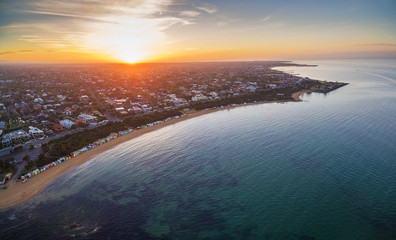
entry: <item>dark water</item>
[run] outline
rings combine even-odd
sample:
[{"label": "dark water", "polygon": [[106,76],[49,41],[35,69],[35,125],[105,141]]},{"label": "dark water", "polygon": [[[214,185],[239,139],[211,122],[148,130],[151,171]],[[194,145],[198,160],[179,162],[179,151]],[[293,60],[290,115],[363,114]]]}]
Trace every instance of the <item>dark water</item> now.
[{"label": "dark water", "polygon": [[[349,82],[349,85],[328,94],[307,94],[303,96],[304,102],[298,103],[255,105],[217,112],[185,121],[139,137],[102,154],[64,175],[31,200],[15,208],[0,212],[0,239],[252,239],[341,240],[396,239],[396,60],[368,60],[362,61],[316,61],[320,66],[316,68],[284,68],[284,70],[323,80]],[[8,219],[15,214],[16,220]]]}]

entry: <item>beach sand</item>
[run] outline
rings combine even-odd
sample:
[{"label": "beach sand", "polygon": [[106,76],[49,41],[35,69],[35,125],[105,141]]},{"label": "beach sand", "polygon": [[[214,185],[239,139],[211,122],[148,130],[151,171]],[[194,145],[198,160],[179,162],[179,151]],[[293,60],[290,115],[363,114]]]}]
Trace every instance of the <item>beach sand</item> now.
[{"label": "beach sand", "polygon": [[[14,181],[9,184],[7,189],[0,190],[0,210],[7,209],[22,203],[28,200],[34,196],[60,176],[70,170],[93,158],[96,155],[112,148],[121,143],[125,142],[149,132],[155,131],[163,127],[173,124],[205,114],[211,113],[222,110],[230,109],[241,106],[253,105],[267,103],[272,103],[276,101],[267,101],[262,102],[243,104],[237,104],[232,107],[228,107],[206,110],[188,112],[186,117],[177,119],[157,125],[146,128],[135,130],[134,132],[124,135],[91,150],[79,155],[72,159],[50,168],[44,172],[30,178],[28,182],[24,183]],[[292,95],[296,101],[301,101],[299,97],[303,92],[299,92]]]},{"label": "beach sand", "polygon": [[297,102],[301,102],[302,101],[300,97],[302,95],[305,93],[312,92],[308,90],[304,90],[302,91],[296,92],[292,94],[292,98]]}]

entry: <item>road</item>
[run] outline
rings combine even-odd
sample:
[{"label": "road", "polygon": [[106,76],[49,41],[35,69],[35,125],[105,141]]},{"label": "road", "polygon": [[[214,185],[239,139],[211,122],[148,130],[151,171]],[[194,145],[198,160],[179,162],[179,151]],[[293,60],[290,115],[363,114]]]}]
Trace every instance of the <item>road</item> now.
[{"label": "road", "polygon": [[106,117],[109,121],[116,122],[122,122],[122,119],[119,118],[112,115],[111,114],[108,109],[102,101],[102,100],[98,98],[95,91],[87,84],[85,84],[85,87],[88,91],[93,99],[105,109],[105,113]]}]

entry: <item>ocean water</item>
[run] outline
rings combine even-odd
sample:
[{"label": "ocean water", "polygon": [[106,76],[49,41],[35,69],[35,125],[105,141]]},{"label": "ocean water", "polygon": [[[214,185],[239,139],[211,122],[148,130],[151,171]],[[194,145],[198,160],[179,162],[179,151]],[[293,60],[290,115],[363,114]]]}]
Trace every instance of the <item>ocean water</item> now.
[{"label": "ocean water", "polygon": [[275,103],[241,107],[205,115],[163,128],[127,142],[99,155],[92,160],[63,175],[31,200],[17,207],[0,212],[0,239],[260,239],[275,240],[279,239],[304,240],[387,240],[396,239],[396,60],[345,60],[341,61],[297,61],[301,63],[319,64],[319,67],[286,67],[277,69],[322,80],[347,82],[351,84],[327,94],[306,94],[302,96],[303,102],[280,104]]}]

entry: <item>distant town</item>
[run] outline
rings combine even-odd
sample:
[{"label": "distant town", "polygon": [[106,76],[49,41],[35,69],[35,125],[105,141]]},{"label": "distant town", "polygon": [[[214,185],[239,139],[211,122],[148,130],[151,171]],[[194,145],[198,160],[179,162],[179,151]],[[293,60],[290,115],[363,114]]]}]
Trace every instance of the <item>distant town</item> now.
[{"label": "distant town", "polygon": [[328,92],[346,84],[343,83],[321,81],[277,71],[271,68],[278,66],[300,66],[290,62],[216,62],[214,63],[166,63],[129,65],[123,64],[79,65],[75,64],[41,65],[26,64],[10,65],[0,65],[0,134],[1,138],[0,155],[0,185],[12,176],[16,177],[38,165],[37,159],[51,158],[55,148],[49,148],[49,142],[86,131],[103,131],[104,126],[124,125],[136,119],[155,114],[162,114],[170,111],[187,113],[193,110],[199,110],[212,107],[220,107],[228,104],[264,101],[292,101],[292,93],[301,91]]}]

